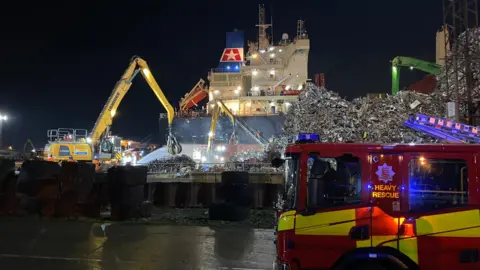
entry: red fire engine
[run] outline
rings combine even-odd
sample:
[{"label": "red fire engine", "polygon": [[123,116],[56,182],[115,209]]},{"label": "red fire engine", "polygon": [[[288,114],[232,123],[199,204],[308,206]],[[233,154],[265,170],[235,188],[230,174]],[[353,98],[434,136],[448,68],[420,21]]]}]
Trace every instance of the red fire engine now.
[{"label": "red fire engine", "polygon": [[480,268],[480,173],[477,162],[480,157],[480,145],[464,144],[431,144],[427,145],[401,144],[319,143],[320,139],[317,134],[302,134],[297,137],[297,141],[287,146],[285,159],[272,162],[276,165],[284,164],[286,171],[286,188],[284,196],[285,203],[277,225],[277,269],[438,269],[472,270]]}]

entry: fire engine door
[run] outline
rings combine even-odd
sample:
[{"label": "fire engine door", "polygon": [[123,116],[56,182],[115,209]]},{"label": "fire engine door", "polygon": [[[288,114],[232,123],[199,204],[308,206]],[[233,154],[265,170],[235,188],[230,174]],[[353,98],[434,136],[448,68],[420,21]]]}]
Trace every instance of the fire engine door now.
[{"label": "fire engine door", "polygon": [[370,198],[373,204],[377,206],[386,213],[393,214],[400,212],[402,208],[401,205],[401,196],[403,189],[403,185],[402,181],[403,175],[402,170],[403,172],[407,168],[403,168],[403,153],[388,154],[376,153],[371,153],[370,156],[371,165],[370,176],[370,183],[369,187],[370,191]]},{"label": "fire engine door", "polygon": [[351,233],[357,226],[356,208],[363,206],[360,197],[360,192],[356,192],[362,185],[349,185],[352,179],[361,184],[361,159],[354,156],[344,156],[340,153],[325,155],[311,153],[307,163],[306,177],[307,183],[307,209],[297,211],[295,221],[295,237],[294,248],[298,253],[301,268],[329,268],[344,254],[357,247],[357,240],[367,239],[362,236],[358,238],[352,238]]}]

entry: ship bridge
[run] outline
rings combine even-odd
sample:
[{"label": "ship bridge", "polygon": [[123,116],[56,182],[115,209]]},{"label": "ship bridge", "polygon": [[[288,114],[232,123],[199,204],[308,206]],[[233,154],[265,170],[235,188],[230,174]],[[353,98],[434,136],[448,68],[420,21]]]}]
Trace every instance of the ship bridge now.
[{"label": "ship bridge", "polygon": [[263,22],[262,10],[260,10],[259,37],[258,42],[248,42],[248,52],[243,55],[243,32],[227,32],[227,43],[220,60],[219,66],[211,70],[208,77],[210,84],[208,91],[209,101],[207,112],[215,106],[217,100],[221,100],[235,116],[257,116],[278,115],[286,112],[291,104],[305,87],[308,74],[308,57],[310,46],[310,41],[305,29],[304,21],[297,21],[297,35],[291,40],[288,34],[284,33],[281,40],[276,43],[270,43],[266,31],[270,25]]}]

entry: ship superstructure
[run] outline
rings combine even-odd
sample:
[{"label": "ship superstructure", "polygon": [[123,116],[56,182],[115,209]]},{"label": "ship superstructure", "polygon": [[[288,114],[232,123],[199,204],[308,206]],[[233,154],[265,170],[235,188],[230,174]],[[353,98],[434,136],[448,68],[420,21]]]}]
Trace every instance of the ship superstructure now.
[{"label": "ship superstructure", "polygon": [[298,20],[297,25],[297,35],[291,40],[286,32],[282,34],[282,39],[276,43],[270,42],[271,38],[267,32],[271,24],[265,24],[265,10],[261,5],[259,13],[259,33],[257,42],[248,42],[248,50],[244,56],[243,32],[233,32],[227,33],[227,46],[224,50],[218,67],[211,70],[208,77],[210,83],[208,111],[216,105],[215,101],[220,100],[237,116],[261,116],[276,115],[286,112],[292,101],[296,100],[298,94],[304,89],[308,74],[308,56],[310,45],[304,21]]},{"label": "ship superstructure", "polygon": [[[282,34],[280,41],[272,43],[272,36],[268,32],[272,25],[265,22],[265,7],[259,6],[258,40],[254,42],[245,42],[243,31],[226,32],[226,45],[220,58],[218,66],[210,70],[208,74],[208,88],[202,79],[197,84],[180,102],[180,109],[173,124],[173,132],[180,143],[185,144],[195,144],[198,148],[205,147],[214,136],[215,146],[211,149],[224,149],[226,145],[231,144],[232,133],[236,134],[237,144],[250,145],[255,148],[264,143],[271,137],[281,134],[283,130],[284,114],[292,103],[305,87],[308,76],[308,59],[310,43],[305,27],[305,21],[298,20],[296,35],[292,38],[286,33]],[[235,117],[235,129],[230,116],[222,115],[216,122],[215,132],[211,131],[211,116],[220,100]],[[208,102],[204,107],[196,106],[203,99],[208,96]]]}]

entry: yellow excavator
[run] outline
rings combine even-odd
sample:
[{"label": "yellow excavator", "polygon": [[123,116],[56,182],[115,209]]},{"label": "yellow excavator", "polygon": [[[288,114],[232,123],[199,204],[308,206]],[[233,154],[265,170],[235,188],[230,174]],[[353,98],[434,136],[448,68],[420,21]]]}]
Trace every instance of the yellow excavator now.
[{"label": "yellow excavator", "polygon": [[48,134],[49,138],[49,143],[45,146],[44,157],[45,160],[52,160],[59,161],[66,160],[70,157],[76,161],[91,161],[95,159],[108,160],[114,159],[114,144],[109,137],[110,132],[110,128],[118,107],[131,86],[134,79],[140,72],[167,111],[168,123],[168,128],[167,143],[168,151],[171,155],[182,153],[182,147],[177,141],[172,132],[172,125],[175,113],[173,107],[168,101],[152,74],[145,60],[135,55],[131,60],[129,65],[118,82],[116,84],[112,92],[100,114],[91,132],[88,137],[85,130],[65,129],[50,130]]},{"label": "yellow excavator", "polygon": [[137,56],[134,56],[125,72],[117,83],[96,122],[90,136],[91,143],[94,147],[98,147],[98,151],[100,154],[111,153],[113,152],[113,143],[109,140],[107,138],[108,133],[117,109],[125,95],[131,87],[133,80],[140,72],[153,91],[156,96],[167,111],[168,125],[167,146],[169,154],[174,155],[182,152],[182,148],[174,136],[172,130],[172,125],[175,113],[173,107],[168,101],[160,87],[153,76],[145,60],[144,60]]}]

